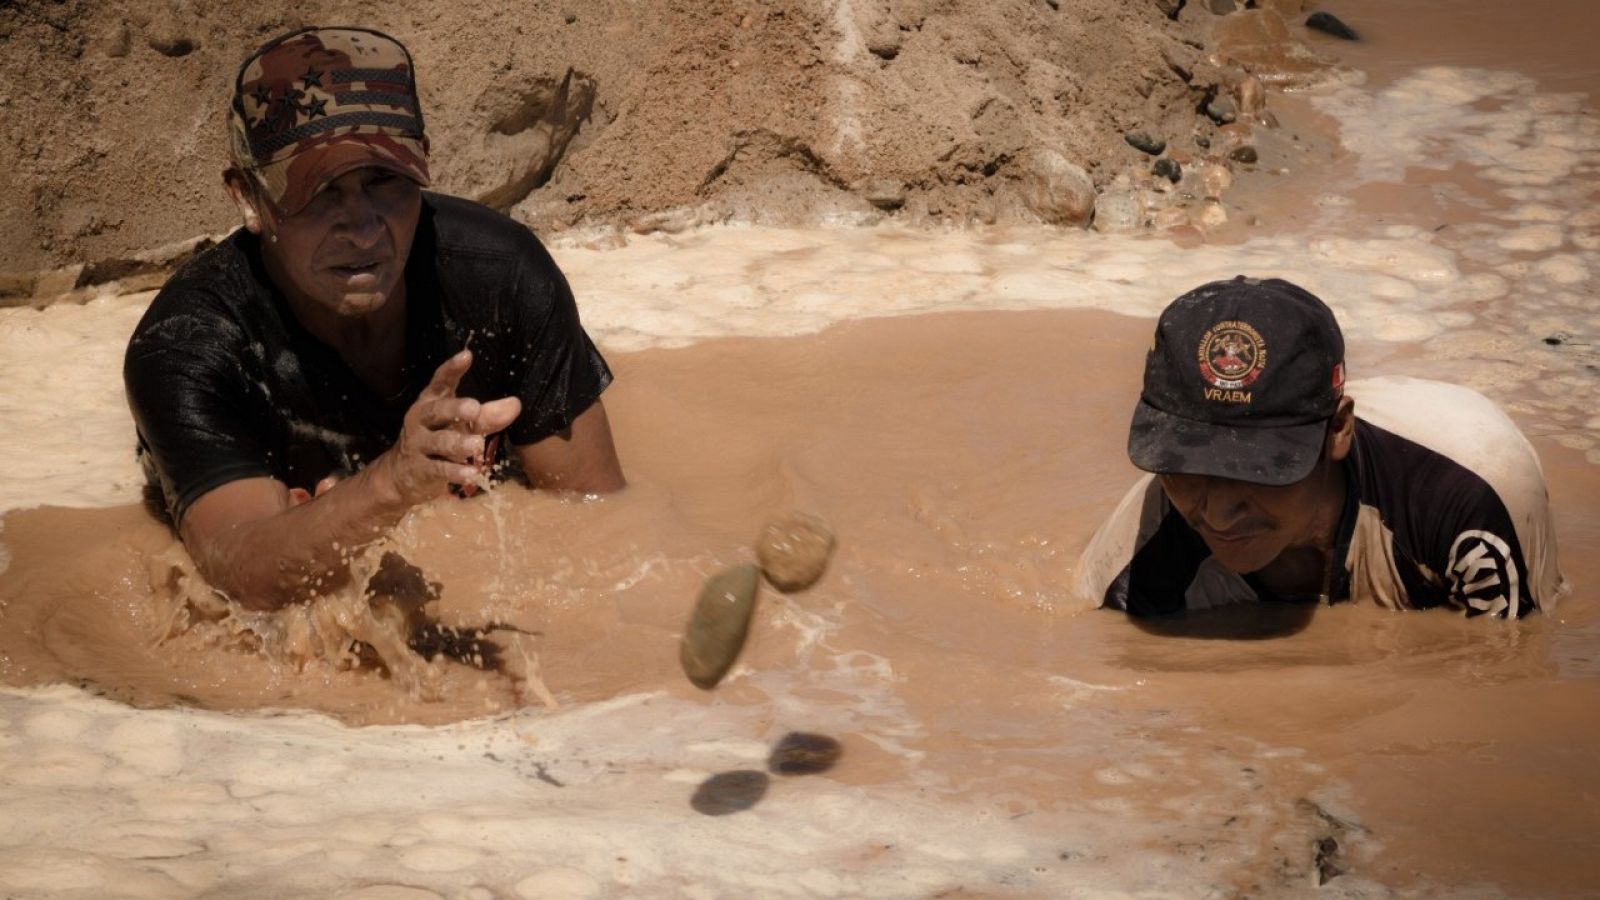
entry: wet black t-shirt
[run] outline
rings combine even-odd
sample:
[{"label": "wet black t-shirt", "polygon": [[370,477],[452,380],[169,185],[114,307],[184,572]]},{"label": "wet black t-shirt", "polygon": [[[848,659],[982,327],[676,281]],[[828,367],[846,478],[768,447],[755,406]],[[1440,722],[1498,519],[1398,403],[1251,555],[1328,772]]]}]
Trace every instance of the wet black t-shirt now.
[{"label": "wet black t-shirt", "polygon": [[599,397],[612,378],[603,359],[582,328],[570,289],[548,252],[528,229],[478,203],[424,192],[422,211],[405,272],[407,310],[404,390],[387,397],[364,385],[334,351],[302,328],[262,268],[258,239],[242,228],[183,267],[161,290],[135,330],[125,356],[124,380],[145,468],[159,485],[176,522],[199,496],[236,479],[267,476],[310,491],[323,476],[353,473],[395,443],[405,413],[442,361],[469,345],[475,357],[458,393],[485,401],[515,394],[523,410],[505,434],[514,445],[530,444],[564,429]]}]

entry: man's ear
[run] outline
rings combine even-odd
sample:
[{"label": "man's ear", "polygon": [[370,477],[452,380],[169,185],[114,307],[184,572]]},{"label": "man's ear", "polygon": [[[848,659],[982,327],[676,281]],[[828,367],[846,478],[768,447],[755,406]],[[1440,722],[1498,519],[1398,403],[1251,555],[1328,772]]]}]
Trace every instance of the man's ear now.
[{"label": "man's ear", "polygon": [[1336,411],[1330,421],[1327,436],[1326,456],[1335,461],[1341,461],[1347,457],[1353,443],[1355,417],[1354,412],[1354,399],[1348,396],[1342,396]]},{"label": "man's ear", "polygon": [[230,168],[224,172],[224,180],[229,193],[240,213],[244,227],[253,234],[259,236],[263,234],[264,222],[255,190],[248,180],[248,176],[238,168]]}]

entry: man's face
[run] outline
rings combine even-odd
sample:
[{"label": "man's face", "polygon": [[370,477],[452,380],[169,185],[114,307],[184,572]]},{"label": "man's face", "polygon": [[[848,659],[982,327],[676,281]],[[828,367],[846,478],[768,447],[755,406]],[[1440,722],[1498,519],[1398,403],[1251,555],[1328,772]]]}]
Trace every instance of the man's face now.
[{"label": "man's face", "polygon": [[421,210],[420,187],[410,179],[378,167],[364,167],[342,174],[319,191],[304,208],[289,216],[268,205],[261,213],[264,258],[270,275],[284,292],[343,319],[360,318],[378,309],[400,288]]},{"label": "man's face", "polygon": [[1217,561],[1229,570],[1241,574],[1262,570],[1288,548],[1316,542],[1316,527],[1328,498],[1322,487],[1325,480],[1324,461],[1305,479],[1286,486],[1267,486],[1212,476],[1192,475],[1160,475],[1162,486],[1174,507],[1205,542]]}]

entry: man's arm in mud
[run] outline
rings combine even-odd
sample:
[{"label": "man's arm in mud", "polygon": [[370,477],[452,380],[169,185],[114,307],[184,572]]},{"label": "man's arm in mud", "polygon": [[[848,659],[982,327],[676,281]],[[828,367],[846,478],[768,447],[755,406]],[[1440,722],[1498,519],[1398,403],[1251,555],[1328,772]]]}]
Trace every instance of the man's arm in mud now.
[{"label": "man's arm in mud", "polygon": [[622,489],[626,484],[603,403],[597,398],[568,428],[530,444],[517,446],[515,450],[520,466],[532,486],[539,489],[585,493],[608,493]]},{"label": "man's arm in mud", "polygon": [[311,503],[296,498],[287,486],[273,478],[258,477],[232,481],[201,496],[185,511],[179,533],[204,578],[214,587],[248,608],[273,609],[341,585],[348,576],[348,563],[356,551],[387,533],[411,508],[445,494],[450,484],[466,484],[478,479],[485,435],[505,429],[520,413],[520,401],[512,396],[487,403],[455,396],[456,387],[471,364],[471,352],[463,351],[441,365],[428,386],[407,412],[398,442],[357,474],[336,483],[325,479]]}]

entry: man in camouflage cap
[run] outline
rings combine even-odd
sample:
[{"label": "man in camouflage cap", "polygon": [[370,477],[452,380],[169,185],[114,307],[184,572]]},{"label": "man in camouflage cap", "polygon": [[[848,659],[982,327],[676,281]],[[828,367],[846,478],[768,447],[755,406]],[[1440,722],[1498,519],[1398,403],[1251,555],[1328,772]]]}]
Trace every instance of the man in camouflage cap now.
[{"label": "man in camouflage cap", "polygon": [[450,492],[471,493],[500,462],[516,465],[534,487],[586,492],[613,491],[625,484],[600,396],[612,374],[582,328],[569,287],[548,253],[526,228],[476,203],[428,192],[428,148],[410,55],[393,37],[360,28],[306,28],[271,41],[246,59],[237,76],[231,110],[231,166],[223,176],[244,226],[177,272],[154,301],[130,340],[123,373],[145,467],[201,571],[214,586],[247,606],[273,608],[343,581],[349,552],[383,534],[412,508]]}]

